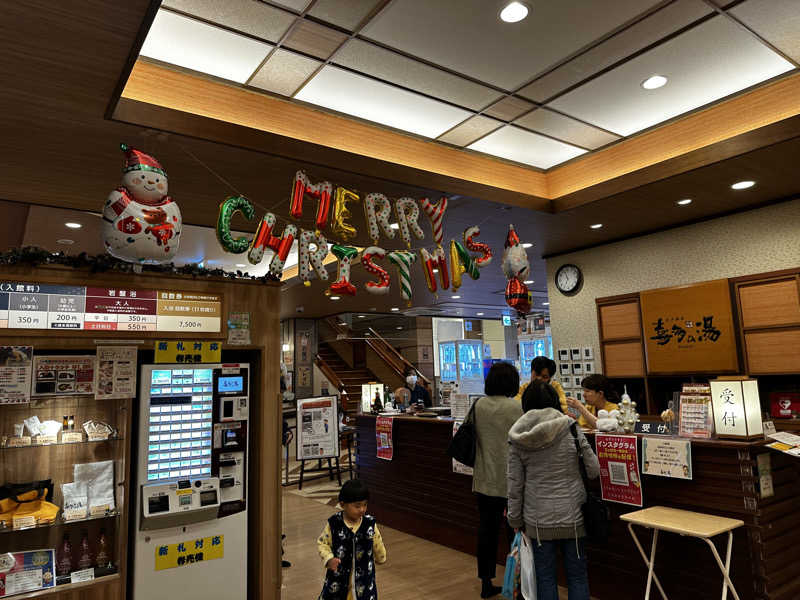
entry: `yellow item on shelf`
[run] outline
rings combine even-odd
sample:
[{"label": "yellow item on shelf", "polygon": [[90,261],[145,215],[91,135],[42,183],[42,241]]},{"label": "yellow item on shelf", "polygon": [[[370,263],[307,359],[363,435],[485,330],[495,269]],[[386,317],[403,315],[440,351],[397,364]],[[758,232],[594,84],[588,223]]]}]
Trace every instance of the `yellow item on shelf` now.
[{"label": "yellow item on shelf", "polygon": [[33,490],[20,494],[14,498],[8,498],[0,501],[0,522],[4,527],[23,528],[49,523],[55,521],[60,508],[44,499],[48,492],[47,487],[43,490]]}]

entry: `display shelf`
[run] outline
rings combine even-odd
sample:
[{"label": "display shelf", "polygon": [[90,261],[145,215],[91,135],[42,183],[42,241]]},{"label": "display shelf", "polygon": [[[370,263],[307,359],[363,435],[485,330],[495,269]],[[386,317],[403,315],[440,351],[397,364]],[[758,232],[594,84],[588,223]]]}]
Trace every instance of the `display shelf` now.
[{"label": "display shelf", "polygon": [[56,594],[62,594],[70,592],[80,592],[88,588],[116,581],[120,579],[120,574],[117,573],[96,578],[94,580],[78,583],[63,584],[49,589],[25,593],[13,596],[14,600],[22,600],[50,596]]},{"label": "display shelf", "polygon": [[57,517],[55,521],[42,523],[27,527],[17,528],[0,526],[0,534],[7,533],[13,533],[38,529],[66,526],[93,521],[96,521],[118,517],[121,513],[117,510],[107,512],[102,515],[92,516],[82,519],[66,520]]},{"label": "display shelf", "polygon": [[60,442],[45,444],[39,444],[31,443],[30,445],[20,446],[0,446],[0,451],[11,450],[18,450],[34,448],[38,448],[52,446],[78,446],[90,444],[98,444],[106,442],[125,440],[123,436],[111,436],[107,438],[96,440],[84,440],[80,442]]}]

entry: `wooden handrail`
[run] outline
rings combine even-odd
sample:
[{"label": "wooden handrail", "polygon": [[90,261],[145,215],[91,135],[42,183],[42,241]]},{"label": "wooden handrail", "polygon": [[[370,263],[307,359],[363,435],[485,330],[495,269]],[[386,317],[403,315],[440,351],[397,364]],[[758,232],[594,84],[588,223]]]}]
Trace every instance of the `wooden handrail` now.
[{"label": "wooden handrail", "polygon": [[[393,346],[376,331],[371,327],[367,329],[371,333],[371,337],[366,342],[389,363],[394,363],[393,367],[400,377],[404,378],[407,369],[411,369],[417,374],[417,378],[430,385],[430,380],[423,374]],[[378,350],[379,345],[383,346],[382,350]],[[387,355],[392,358],[387,360]]]},{"label": "wooden handrail", "polygon": [[315,357],[315,364],[323,374],[337,389],[342,396],[347,396],[347,392],[344,383],[330,366],[317,354]]},{"label": "wooden handrail", "polygon": [[349,336],[351,332],[349,326],[345,323],[339,321],[337,317],[331,316],[327,316],[324,320],[331,328],[335,333]]}]

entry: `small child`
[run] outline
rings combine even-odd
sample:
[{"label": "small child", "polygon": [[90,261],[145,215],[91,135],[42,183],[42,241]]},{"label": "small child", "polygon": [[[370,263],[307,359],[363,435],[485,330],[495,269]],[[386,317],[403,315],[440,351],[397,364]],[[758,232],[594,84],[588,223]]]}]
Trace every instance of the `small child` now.
[{"label": "small child", "polygon": [[339,502],[342,510],[329,518],[324,530],[317,540],[319,554],[327,570],[324,585],[318,600],[377,600],[377,590],[375,576],[375,563],[382,564],[386,561],[386,550],[374,517],[366,514],[369,493],[367,488],[360,480],[350,480],[343,485],[339,494]]}]

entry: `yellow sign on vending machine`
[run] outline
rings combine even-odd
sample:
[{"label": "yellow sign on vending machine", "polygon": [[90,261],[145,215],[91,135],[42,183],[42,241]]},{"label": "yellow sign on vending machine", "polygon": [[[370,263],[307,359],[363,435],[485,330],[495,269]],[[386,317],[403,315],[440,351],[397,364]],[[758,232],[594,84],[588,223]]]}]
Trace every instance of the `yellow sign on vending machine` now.
[{"label": "yellow sign on vending machine", "polygon": [[224,535],[194,539],[176,544],[162,545],[155,546],[155,570],[159,571],[174,568],[182,567],[217,559],[224,558]]},{"label": "yellow sign on vending machine", "polygon": [[170,363],[198,364],[203,363],[217,363],[221,362],[221,352],[222,344],[218,341],[157,341],[155,347],[155,362],[161,364]]}]

